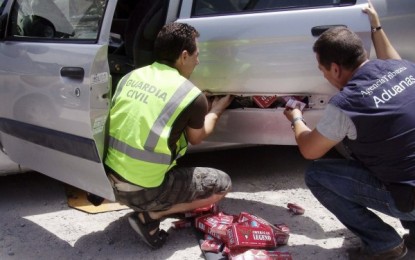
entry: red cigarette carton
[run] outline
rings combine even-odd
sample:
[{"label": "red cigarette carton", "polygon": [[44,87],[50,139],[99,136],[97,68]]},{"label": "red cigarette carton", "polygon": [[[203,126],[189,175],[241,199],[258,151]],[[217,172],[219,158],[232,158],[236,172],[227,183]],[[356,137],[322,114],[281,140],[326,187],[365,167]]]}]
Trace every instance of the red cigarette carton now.
[{"label": "red cigarette carton", "polygon": [[222,224],[229,225],[235,222],[235,218],[236,219],[238,218],[232,215],[228,215],[222,212],[220,212],[216,215],[219,217],[219,222]]},{"label": "red cigarette carton", "polygon": [[198,213],[217,213],[218,209],[217,205],[216,204],[212,204],[210,205],[209,205],[205,207],[198,208],[193,210],[193,212]]},{"label": "red cigarette carton", "polygon": [[192,221],[185,219],[180,219],[182,220],[173,221],[171,224],[172,228],[176,229],[180,229],[187,228],[192,226]]},{"label": "red cigarette carton", "polygon": [[225,244],[222,251],[222,255],[227,256],[230,254],[230,248]]},{"label": "red cigarette carton", "polygon": [[274,228],[273,230],[275,239],[278,246],[279,245],[286,245],[288,242],[289,236],[290,236],[288,232],[285,232],[278,228]]},{"label": "red cigarette carton", "polygon": [[252,98],[255,103],[260,107],[263,108],[267,108],[271,106],[277,99],[277,96],[253,96]]},{"label": "red cigarette carton", "polygon": [[284,223],[277,223],[279,224],[274,224],[274,226],[276,226],[278,228],[282,231],[286,233],[290,233],[290,230],[288,226]]},{"label": "red cigarette carton", "polygon": [[297,215],[301,215],[304,214],[305,210],[305,209],[298,205],[294,203],[288,203],[287,206],[289,210],[293,212],[293,213]]},{"label": "red cigarette carton", "polygon": [[275,237],[275,239],[278,245],[286,245],[288,242],[289,237],[289,233],[282,230],[278,227],[274,225],[273,225],[264,219],[254,215],[252,215],[246,212],[241,212],[238,219],[238,222],[245,224],[243,225],[251,226],[256,227],[254,226],[261,227],[268,227],[272,229]]},{"label": "red cigarette carton", "polygon": [[271,250],[257,249],[249,249],[245,251],[243,250],[239,250],[231,251],[229,255],[229,259],[232,260],[292,260],[292,255],[288,252],[284,252]]},{"label": "red cigarette carton", "polygon": [[207,214],[209,215],[205,215],[197,217],[196,216],[195,223],[195,227],[200,230],[216,238],[226,242],[227,236],[226,231],[229,225],[225,225],[220,223],[220,219],[218,216],[211,214]]},{"label": "red cigarette carton", "polygon": [[191,211],[185,212],[184,213],[184,217],[187,218],[192,218],[197,216],[201,216],[202,215],[211,213],[213,214],[218,212],[218,208],[217,204],[212,204],[205,207],[198,208]]},{"label": "red cigarette carton", "polygon": [[245,222],[249,223],[250,226],[261,226],[265,227],[269,226],[273,226],[273,225],[264,219],[246,212],[241,212],[239,215],[237,222],[240,223]]},{"label": "red cigarette carton", "polygon": [[227,230],[227,235],[228,239],[227,244],[231,250],[234,248],[246,247],[263,248],[275,247],[277,245],[274,233],[271,227],[253,227],[244,225],[239,223],[236,223],[229,226]]},{"label": "red cigarette carton", "polygon": [[217,240],[205,240],[201,243],[200,248],[201,246],[201,250],[209,252],[213,252],[217,253],[221,251],[221,246],[222,248],[223,243]]},{"label": "red cigarette carton", "polygon": [[204,240],[216,240],[218,239],[206,233],[204,235]]}]

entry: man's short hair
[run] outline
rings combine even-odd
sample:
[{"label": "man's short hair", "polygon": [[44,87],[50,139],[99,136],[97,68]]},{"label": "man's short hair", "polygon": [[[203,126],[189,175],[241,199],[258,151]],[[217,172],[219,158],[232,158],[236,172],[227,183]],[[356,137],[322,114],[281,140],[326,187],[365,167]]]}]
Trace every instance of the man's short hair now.
[{"label": "man's short hair", "polygon": [[340,27],[334,27],[329,29],[322,34],[315,43],[312,50],[318,55],[319,63],[327,69],[330,69],[331,63],[335,63],[347,69],[354,70],[368,58],[361,39],[358,35],[347,28],[338,26]]},{"label": "man's short hair", "polygon": [[196,42],[196,38],[200,36],[199,32],[193,27],[187,24],[174,22],[165,25],[159,32],[155,42],[154,49],[155,57],[157,62],[161,62],[170,64],[174,64],[184,50],[188,51],[191,56],[197,49]]}]

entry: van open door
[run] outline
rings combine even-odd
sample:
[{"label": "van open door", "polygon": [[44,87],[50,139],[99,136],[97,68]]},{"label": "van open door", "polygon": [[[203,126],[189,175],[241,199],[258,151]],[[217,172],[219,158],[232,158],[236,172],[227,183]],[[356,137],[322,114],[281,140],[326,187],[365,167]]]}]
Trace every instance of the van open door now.
[{"label": "van open door", "polygon": [[107,53],[111,22],[114,12],[116,1],[95,0],[91,1],[78,0],[60,1],[46,0],[38,1],[26,0],[10,1],[4,11],[9,14],[5,36],[0,43],[0,124],[0,142],[6,154],[14,161],[19,164],[109,200],[115,200],[114,195],[103,166],[105,134],[111,95],[111,80],[107,58]]}]

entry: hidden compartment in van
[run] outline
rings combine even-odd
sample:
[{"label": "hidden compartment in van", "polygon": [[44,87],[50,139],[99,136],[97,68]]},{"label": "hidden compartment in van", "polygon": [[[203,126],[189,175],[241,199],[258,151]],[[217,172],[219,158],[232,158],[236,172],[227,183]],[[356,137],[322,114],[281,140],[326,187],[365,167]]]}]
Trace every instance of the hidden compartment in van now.
[{"label": "hidden compartment in van", "polygon": [[279,108],[279,107],[283,108],[287,106],[294,107],[298,106],[301,110],[309,107],[308,105],[309,103],[308,96],[301,96],[297,95],[289,96],[279,96],[275,95],[271,96],[263,96],[256,95],[252,96],[235,96],[232,102],[227,109],[249,108],[270,109],[274,108]]}]

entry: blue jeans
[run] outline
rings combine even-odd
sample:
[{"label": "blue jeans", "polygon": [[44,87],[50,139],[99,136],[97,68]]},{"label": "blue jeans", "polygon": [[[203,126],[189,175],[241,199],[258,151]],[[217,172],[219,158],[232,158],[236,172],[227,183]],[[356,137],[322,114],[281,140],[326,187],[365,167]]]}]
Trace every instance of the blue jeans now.
[{"label": "blue jeans", "polygon": [[386,189],[384,184],[375,177],[364,167],[357,161],[341,159],[323,159],[314,161],[307,170],[305,176],[305,182],[313,194],[320,202],[324,206],[330,211],[350,230],[359,237],[370,252],[379,253],[393,248],[399,245],[402,241],[400,235],[389,225],[382,221],[380,217],[367,208],[370,208],[396,218],[399,218],[404,228],[409,229],[411,235],[415,235],[415,210],[407,213],[400,212],[396,207],[393,199],[390,194]]}]

